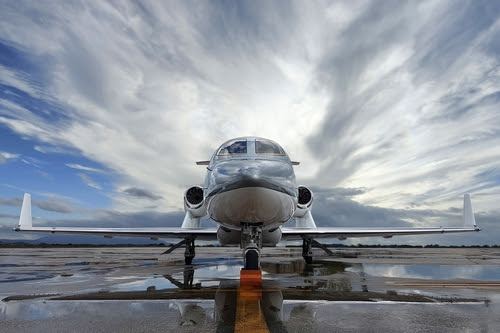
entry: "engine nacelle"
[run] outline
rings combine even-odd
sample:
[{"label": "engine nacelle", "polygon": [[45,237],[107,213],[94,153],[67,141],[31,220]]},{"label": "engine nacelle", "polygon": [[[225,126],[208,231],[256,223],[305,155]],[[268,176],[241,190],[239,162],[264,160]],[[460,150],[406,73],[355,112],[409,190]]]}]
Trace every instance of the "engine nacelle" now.
[{"label": "engine nacelle", "polygon": [[316,225],[311,213],[311,211],[313,200],[313,194],[311,190],[304,186],[298,186],[298,201],[296,210],[293,216],[295,220],[297,228],[316,228]]},{"label": "engine nacelle", "polygon": [[307,212],[311,210],[313,201],[313,194],[311,190],[304,186],[299,186],[298,189],[298,200],[297,207],[295,212],[294,217],[303,217]]},{"label": "engine nacelle", "polygon": [[203,188],[199,186],[192,186],[185,192],[184,197],[184,207],[185,211],[191,213],[192,217],[197,218],[203,217],[207,213],[206,211]]},{"label": "engine nacelle", "polygon": [[[217,231],[217,237],[219,242],[224,246],[229,245],[241,245],[241,232],[238,230],[234,230],[222,227],[219,227]],[[282,232],[280,228],[277,228],[269,230],[262,230],[262,241],[263,246],[275,246],[280,241],[282,236]]]}]

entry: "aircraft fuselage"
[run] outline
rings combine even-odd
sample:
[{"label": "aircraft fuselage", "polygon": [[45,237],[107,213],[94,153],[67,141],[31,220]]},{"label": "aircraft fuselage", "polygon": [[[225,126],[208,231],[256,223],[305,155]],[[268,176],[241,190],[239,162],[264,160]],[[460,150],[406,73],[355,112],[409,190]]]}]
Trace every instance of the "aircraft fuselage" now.
[{"label": "aircraft fuselage", "polygon": [[222,145],[213,155],[208,166],[204,187],[207,213],[214,220],[224,227],[235,230],[240,230],[243,224],[260,226],[264,230],[275,229],[293,217],[297,204],[298,190],[292,163],[282,148],[276,143],[266,139],[247,137],[231,140]]}]

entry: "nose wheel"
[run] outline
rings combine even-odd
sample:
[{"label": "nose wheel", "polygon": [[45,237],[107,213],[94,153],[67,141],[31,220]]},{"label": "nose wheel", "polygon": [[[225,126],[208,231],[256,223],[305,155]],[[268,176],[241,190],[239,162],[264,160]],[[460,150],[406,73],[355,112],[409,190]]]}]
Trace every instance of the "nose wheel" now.
[{"label": "nose wheel", "polygon": [[258,226],[243,224],[241,232],[241,248],[245,250],[243,251],[244,265],[245,270],[260,270],[260,249],[262,245],[262,228]]},{"label": "nose wheel", "polygon": [[256,249],[252,248],[245,250],[245,269],[248,270],[257,270],[260,268],[259,255],[259,251]]}]

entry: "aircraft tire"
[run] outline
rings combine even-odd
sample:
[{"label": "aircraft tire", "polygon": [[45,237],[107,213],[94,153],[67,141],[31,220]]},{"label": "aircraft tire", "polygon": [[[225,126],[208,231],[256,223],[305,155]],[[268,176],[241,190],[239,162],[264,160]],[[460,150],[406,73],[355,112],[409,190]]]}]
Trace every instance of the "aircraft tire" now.
[{"label": "aircraft tire", "polygon": [[185,259],[185,264],[187,265],[191,265],[192,261],[194,257],[190,256],[186,256]]},{"label": "aircraft tire", "polygon": [[311,256],[304,256],[304,258],[306,262],[306,264],[308,264],[309,265],[313,263],[313,257]]},{"label": "aircraft tire", "polygon": [[259,256],[258,251],[254,250],[248,250],[245,255],[245,269],[248,270],[258,270],[259,268]]}]

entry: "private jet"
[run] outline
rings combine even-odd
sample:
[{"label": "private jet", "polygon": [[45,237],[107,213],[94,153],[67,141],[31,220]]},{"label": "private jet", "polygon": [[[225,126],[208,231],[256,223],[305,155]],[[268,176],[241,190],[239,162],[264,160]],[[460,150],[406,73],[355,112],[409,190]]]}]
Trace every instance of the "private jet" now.
[{"label": "private jet", "polygon": [[[464,195],[463,217],[462,226],[451,228],[436,227],[432,228],[375,228],[317,227],[311,212],[313,201],[313,192],[305,186],[297,186],[294,168],[299,162],[292,161],[281,146],[274,141],[257,137],[241,137],[225,142],[215,151],[210,160],[195,162],[207,168],[204,186],[191,186],[184,194],[185,217],[180,228],[91,228],[69,227],[34,227],[32,223],[30,194],[25,193],[18,226],[12,230],[23,232],[37,232],[73,234],[100,235],[107,237],[120,236],[148,237],[154,240],[161,238],[176,238],[181,240],[164,253],[169,253],[184,244],[185,250],[185,263],[189,265],[195,256],[195,240],[218,240],[222,246],[232,246],[239,245],[243,251],[244,269],[257,271],[260,267],[260,252],[263,247],[274,246],[281,240],[302,240],[302,255],[308,265],[313,261],[313,247],[319,247],[328,253],[332,252],[316,239],[335,238],[343,240],[349,237],[366,237],[381,236],[387,238],[399,235],[436,234],[480,231],[476,224],[469,194]],[[206,215],[216,223],[218,228],[207,228],[201,227],[200,219]],[[295,219],[295,227],[286,227],[282,226],[290,219]]]}]

